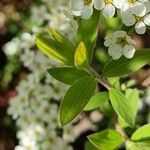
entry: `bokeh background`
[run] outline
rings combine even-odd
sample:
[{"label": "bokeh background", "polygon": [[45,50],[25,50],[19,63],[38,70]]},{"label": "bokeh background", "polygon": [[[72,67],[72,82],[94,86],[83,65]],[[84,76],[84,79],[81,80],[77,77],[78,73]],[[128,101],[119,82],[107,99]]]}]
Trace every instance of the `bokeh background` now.
[{"label": "bokeh background", "polygon": [[[58,64],[40,52],[35,45],[35,35],[40,32],[46,31],[49,26],[56,29],[65,35],[71,40],[74,41],[77,28],[76,24],[71,22],[63,13],[63,9],[69,7],[67,0],[1,0],[0,3],[0,150],[72,150],[70,149],[79,150],[97,150],[93,146],[89,144],[86,136],[89,134],[98,130],[102,130],[110,126],[112,118],[111,117],[113,112],[109,106],[104,109],[97,109],[93,111],[81,113],[79,117],[63,129],[61,127],[58,118],[58,109],[60,101],[68,87],[49,76],[46,70],[51,67],[59,65]],[[136,88],[140,91],[139,109],[137,119],[137,123],[139,126],[150,122],[150,66],[145,66],[145,67],[129,76],[126,76],[120,79],[112,79],[112,81],[119,81],[122,89],[127,87]],[[99,73],[102,71],[104,64],[108,62],[110,59],[103,44],[105,33],[120,29],[122,26],[120,19],[116,18],[107,20],[102,15],[99,29],[99,33],[94,54],[92,65]],[[150,47],[150,30],[148,30],[144,35],[140,36],[132,32],[131,35],[135,41],[137,49]],[[101,91],[105,90],[100,84],[96,91],[102,90]],[[120,149],[124,149],[123,145]]]}]

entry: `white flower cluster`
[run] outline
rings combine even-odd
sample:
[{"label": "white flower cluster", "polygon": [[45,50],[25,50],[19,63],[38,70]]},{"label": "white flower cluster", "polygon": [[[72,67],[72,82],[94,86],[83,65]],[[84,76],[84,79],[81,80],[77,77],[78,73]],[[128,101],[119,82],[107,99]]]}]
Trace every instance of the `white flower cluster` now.
[{"label": "white flower cluster", "polygon": [[[50,150],[56,148],[60,149],[61,150],[71,149],[71,147],[66,144],[64,140],[57,135],[56,128],[60,128],[57,115],[58,113],[58,107],[56,104],[56,97],[62,97],[65,88],[64,84],[60,89],[57,82],[57,85],[55,85],[57,81],[53,80],[51,80],[51,85],[48,83],[43,83],[42,85],[39,79],[41,78],[35,78],[35,74],[31,73],[27,78],[27,79],[20,82],[16,89],[18,95],[10,100],[10,105],[7,111],[9,115],[11,115],[13,119],[15,119],[18,126],[20,130],[17,134],[18,140],[19,138],[19,143],[20,145],[16,147],[16,150],[24,150],[28,149],[37,150],[41,148],[43,149],[41,150]],[[71,126],[66,129],[66,133],[64,130],[64,136],[69,137],[67,136],[71,136],[73,140],[74,139],[72,127]],[[55,103],[52,103],[53,98],[55,101]],[[69,133],[68,131],[69,129],[70,131]]]},{"label": "white flower cluster", "polygon": [[150,1],[148,0],[127,0],[129,1],[125,3],[121,14],[123,23],[127,26],[131,26],[135,25],[135,31],[139,34],[144,34],[146,31],[146,25],[149,26],[150,26]]},{"label": "white flower cluster", "polygon": [[[20,60],[23,64],[30,72],[25,79],[21,81],[16,88],[17,96],[10,100],[10,104],[7,111],[9,115],[11,115],[14,120],[16,120],[16,124],[18,127],[17,137],[19,140],[19,145],[14,148],[17,150],[52,150],[56,149],[63,150],[71,150],[72,148],[68,143],[73,141],[75,137],[72,125],[66,127],[63,131],[62,137],[58,133],[57,129],[61,128],[58,121],[58,105],[59,101],[62,97],[67,88],[67,86],[57,81],[50,76],[46,71],[47,69],[57,65],[57,64],[44,55],[42,53],[35,49],[35,34],[42,31],[45,26],[45,22],[56,28],[64,34],[70,36],[68,37],[72,40],[74,37],[75,32],[70,32],[72,29],[72,27],[62,12],[63,8],[59,8],[59,2],[61,5],[64,0],[57,2],[52,0],[52,3],[47,6],[48,1],[42,0],[45,2],[41,5],[31,7],[31,15],[28,20],[28,23],[31,23],[31,28],[27,31],[21,34],[17,37],[13,39],[4,46],[4,52],[8,55],[12,55],[19,52]],[[55,7],[59,9],[52,9],[53,3]]]},{"label": "white flower cluster", "polygon": [[131,12],[136,15],[143,15],[147,13],[149,13],[150,7],[150,1],[148,0],[71,0],[70,4],[71,6],[72,11],[74,15],[78,16],[82,15],[80,16],[85,19],[89,19],[93,13],[93,7],[98,10],[102,10],[102,12],[105,17],[112,18],[115,14],[115,10],[118,9],[122,12],[120,13],[126,14]]},{"label": "white flower cluster", "polygon": [[115,10],[116,8],[121,9],[123,4],[123,0],[78,0],[74,1],[76,0],[71,0],[71,7],[73,11],[72,11],[74,15],[78,16],[82,15],[80,16],[84,19],[88,19],[92,16],[93,12],[93,5],[94,7],[94,8],[98,10],[102,10],[104,16],[109,17],[107,18],[112,18],[115,14]]},{"label": "white flower cluster", "polygon": [[111,18],[115,15],[116,9],[119,10],[120,10],[121,14],[122,22],[127,26],[133,26],[135,23],[135,29],[138,34],[144,34],[146,31],[146,25],[149,26],[150,26],[150,0],[75,0],[71,0],[71,5],[72,13],[77,16],[81,16],[84,19],[88,19],[92,16],[93,12],[93,7],[98,10],[102,10],[103,15],[106,17]]},{"label": "white flower cluster", "polygon": [[[29,50],[25,50],[25,54],[21,55],[21,59],[24,65],[32,71],[27,77],[27,79],[20,82],[16,89],[18,95],[10,100],[10,105],[8,109],[8,114],[12,116],[20,130],[17,134],[19,141],[20,145],[16,147],[16,150],[26,150],[28,149],[37,150],[41,148],[43,150],[50,150],[56,148],[62,150],[71,149],[71,147],[66,144],[64,140],[59,137],[56,132],[56,129],[60,127],[57,119],[58,117],[58,111],[57,100],[61,99],[67,87],[59,82],[51,78],[50,75],[45,72],[48,65],[52,67],[52,64],[47,57],[42,54],[38,52]],[[64,133],[64,137],[72,137],[72,141],[74,138],[73,132],[73,128],[71,125],[67,130],[66,134]],[[43,81],[41,84],[41,76],[46,74]],[[51,103],[52,99],[56,103]],[[25,61],[30,58],[28,63]],[[67,131],[70,130],[70,132]]]},{"label": "white flower cluster", "polygon": [[[146,31],[146,26],[150,26],[150,0],[70,0],[70,5],[72,12],[72,14],[76,16],[80,16],[84,19],[88,19],[92,16],[93,12],[93,9],[100,10],[101,10],[104,16],[108,18],[112,18],[116,14],[118,14],[117,17],[121,17],[122,23],[126,25],[127,26],[131,26],[135,25],[135,31],[139,34],[144,34]],[[135,52],[135,48],[133,46],[133,42],[131,39],[125,32],[122,31],[118,31],[113,34],[106,37],[105,39],[106,41],[104,46],[109,47],[108,53],[114,59],[118,59],[123,55],[127,58],[132,58]],[[116,13],[116,9],[118,13]]]}]

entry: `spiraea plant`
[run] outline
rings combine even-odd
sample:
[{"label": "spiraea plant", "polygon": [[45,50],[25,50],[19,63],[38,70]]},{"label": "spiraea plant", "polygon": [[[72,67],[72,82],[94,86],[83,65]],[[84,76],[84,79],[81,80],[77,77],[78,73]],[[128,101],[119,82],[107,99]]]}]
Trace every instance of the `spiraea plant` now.
[{"label": "spiraea plant", "polygon": [[[98,149],[107,150],[113,150],[119,148],[124,144],[127,150],[146,150],[150,149],[150,124],[146,124],[139,128],[136,123],[136,118],[138,109],[139,95],[139,90],[135,88],[130,88],[128,87],[122,88],[118,80],[125,76],[127,77],[134,72],[146,65],[149,65],[150,61],[150,48],[137,49],[134,41],[129,35],[135,30],[139,34],[144,34],[146,31],[146,26],[150,26],[150,0],[70,0],[70,12],[65,10],[65,14],[72,20],[75,18],[78,24],[78,28],[74,43],[63,35],[53,28],[49,28],[47,32],[38,34],[36,38],[37,47],[45,54],[61,63],[60,67],[48,69],[49,74],[60,82],[70,85],[70,87],[64,96],[63,100],[61,102],[59,114],[61,126],[63,126],[69,123],[83,111],[90,111],[99,108],[107,107],[112,109],[112,125],[106,129],[88,136],[89,141]],[[99,46],[96,42],[98,35],[99,27],[102,21],[101,16],[107,17],[109,19],[115,16],[121,20],[122,27],[107,35],[103,44],[107,47],[110,60],[105,64],[101,73],[99,73],[93,68],[91,64],[95,47]],[[98,84],[102,85],[105,90],[96,92],[96,88]],[[127,127],[131,130],[130,135],[126,131]]]}]

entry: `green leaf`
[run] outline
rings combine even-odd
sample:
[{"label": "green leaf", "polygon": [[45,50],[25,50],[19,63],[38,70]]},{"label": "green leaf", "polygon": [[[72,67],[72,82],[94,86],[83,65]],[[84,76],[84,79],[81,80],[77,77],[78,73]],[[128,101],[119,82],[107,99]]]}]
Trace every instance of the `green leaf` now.
[{"label": "green leaf", "polygon": [[39,49],[44,53],[50,57],[54,59],[62,62],[68,65],[74,65],[74,59],[75,45],[65,37],[56,31],[54,30],[53,32],[51,31],[53,34],[53,38],[55,39],[52,39],[48,33],[39,33],[41,34],[37,35],[36,40],[36,44]]},{"label": "green leaf", "polygon": [[128,102],[132,108],[134,116],[134,119],[136,117],[138,109],[139,95],[139,94],[138,90],[134,89],[127,89],[125,93],[125,96]]},{"label": "green leaf", "polygon": [[118,90],[113,88],[109,91],[109,95],[110,97],[111,103],[118,116],[123,120],[130,126],[133,127],[135,123],[135,118],[133,109],[123,93],[122,93]]},{"label": "green leaf", "polygon": [[122,57],[118,60],[112,60],[106,64],[103,70],[103,75],[107,77],[115,77],[125,75],[132,72],[136,71],[141,68],[145,65],[149,63],[150,63],[150,49],[146,50],[142,49],[144,50],[140,50],[136,52],[133,58],[129,59],[128,59],[124,57]]},{"label": "green leaf", "polygon": [[105,150],[113,150],[117,148],[122,144],[123,140],[122,136],[116,131],[112,129],[108,129],[106,130],[92,134],[88,136],[89,141],[95,145],[98,149]]},{"label": "green leaf", "polygon": [[89,111],[97,108],[101,106],[102,104],[103,106],[105,102],[109,100],[109,93],[107,92],[102,92],[98,93],[92,97],[84,109],[84,111]]},{"label": "green leaf", "polygon": [[[125,92],[125,96],[128,104],[132,107],[133,112],[133,116],[135,119],[137,114],[138,108],[139,96],[139,92],[135,89],[127,89]],[[123,127],[127,127],[128,125],[122,120],[120,120],[120,122]]]},{"label": "green leaf", "polygon": [[96,88],[96,83],[95,79],[94,79],[90,77],[84,77],[74,82],[65,95],[61,103],[60,110],[60,121],[62,125],[65,125],[72,121],[83,109],[86,105],[92,96]]},{"label": "green leaf", "polygon": [[131,139],[132,141],[125,142],[127,143],[125,144],[127,148],[127,150],[149,150],[150,148],[150,124],[147,124],[143,126],[135,131],[131,137]]},{"label": "green leaf", "polygon": [[142,127],[135,131],[131,138],[132,141],[137,142],[145,142],[149,141],[150,144],[150,124],[149,124],[142,126]]},{"label": "green leaf", "polygon": [[81,68],[81,67],[85,67],[88,66],[87,63],[87,57],[86,48],[83,42],[81,42],[78,46],[75,52],[74,60],[75,62],[75,66]]},{"label": "green leaf", "polygon": [[57,67],[59,68],[54,68],[48,69],[49,74],[53,77],[59,81],[60,81],[66,84],[70,84],[70,85],[80,78],[84,77],[85,76],[90,76],[86,71],[77,69],[72,67]]},{"label": "green leaf", "polygon": [[149,150],[150,148],[150,142],[136,142],[128,141],[125,143],[126,149],[127,150]]},{"label": "green leaf", "polygon": [[98,28],[99,22],[100,12],[94,9],[94,11],[92,17],[89,19],[81,19],[79,23],[79,27],[77,32],[76,45],[80,45],[79,44],[81,41],[84,42],[84,43],[86,47],[87,51],[88,65],[91,61],[92,57],[95,44],[95,43],[97,36],[98,32]]},{"label": "green leaf", "polygon": [[83,150],[98,150],[92,143],[88,142],[86,142],[84,147],[86,148]]},{"label": "green leaf", "polygon": [[99,110],[100,108],[100,113],[101,111],[103,115],[107,117],[112,117],[112,116],[114,112],[114,111],[110,103],[108,102],[110,101],[105,101],[101,106],[100,104]]}]

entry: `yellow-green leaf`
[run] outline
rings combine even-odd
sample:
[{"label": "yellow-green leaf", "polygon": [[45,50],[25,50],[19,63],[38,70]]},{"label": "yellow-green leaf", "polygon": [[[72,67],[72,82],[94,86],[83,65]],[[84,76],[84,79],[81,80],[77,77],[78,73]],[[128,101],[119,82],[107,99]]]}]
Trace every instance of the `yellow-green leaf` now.
[{"label": "yellow-green leaf", "polygon": [[113,129],[109,129],[102,131],[92,134],[88,136],[89,141],[96,147],[101,150],[113,150],[117,148],[122,144],[123,140],[122,136],[116,131]]},{"label": "yellow-green leaf", "polygon": [[[127,102],[128,103],[129,103],[132,108],[133,112],[133,115],[135,119],[137,114],[138,109],[139,95],[139,94],[138,90],[134,89],[128,89],[125,91],[125,95]],[[124,120],[123,122],[123,120],[119,118],[119,123],[120,121],[121,126],[125,128],[125,127],[129,127],[128,126],[127,122],[126,124]]]},{"label": "yellow-green leaf", "polygon": [[82,67],[87,66],[87,61],[86,48],[84,43],[82,42],[81,41],[77,48],[75,54],[74,60],[75,62],[75,66],[78,67]]},{"label": "yellow-green leaf", "polygon": [[109,98],[109,93],[107,92],[100,92],[96,94],[90,99],[90,100],[84,109],[84,111],[89,111],[97,108],[101,106],[102,105],[104,105],[108,102]]},{"label": "yellow-green leaf", "polygon": [[150,148],[150,142],[137,142],[127,141],[126,143],[125,141],[126,150],[149,150]]},{"label": "yellow-green leaf", "polygon": [[110,97],[111,103],[118,116],[123,120],[130,126],[133,127],[135,123],[135,117],[133,108],[128,101],[123,93],[117,89],[113,88],[109,91],[109,95]]},{"label": "yellow-green leaf", "polygon": [[145,141],[150,142],[150,124],[147,124],[143,126],[134,132],[131,138],[132,141],[137,142],[147,142]]},{"label": "yellow-green leaf", "polygon": [[51,31],[53,38],[47,33],[40,33],[36,38],[36,44],[39,49],[44,53],[50,57],[54,59],[62,62],[68,65],[74,65],[74,59],[75,45],[69,40],[64,36],[58,32],[54,30],[53,31],[53,32]]}]

